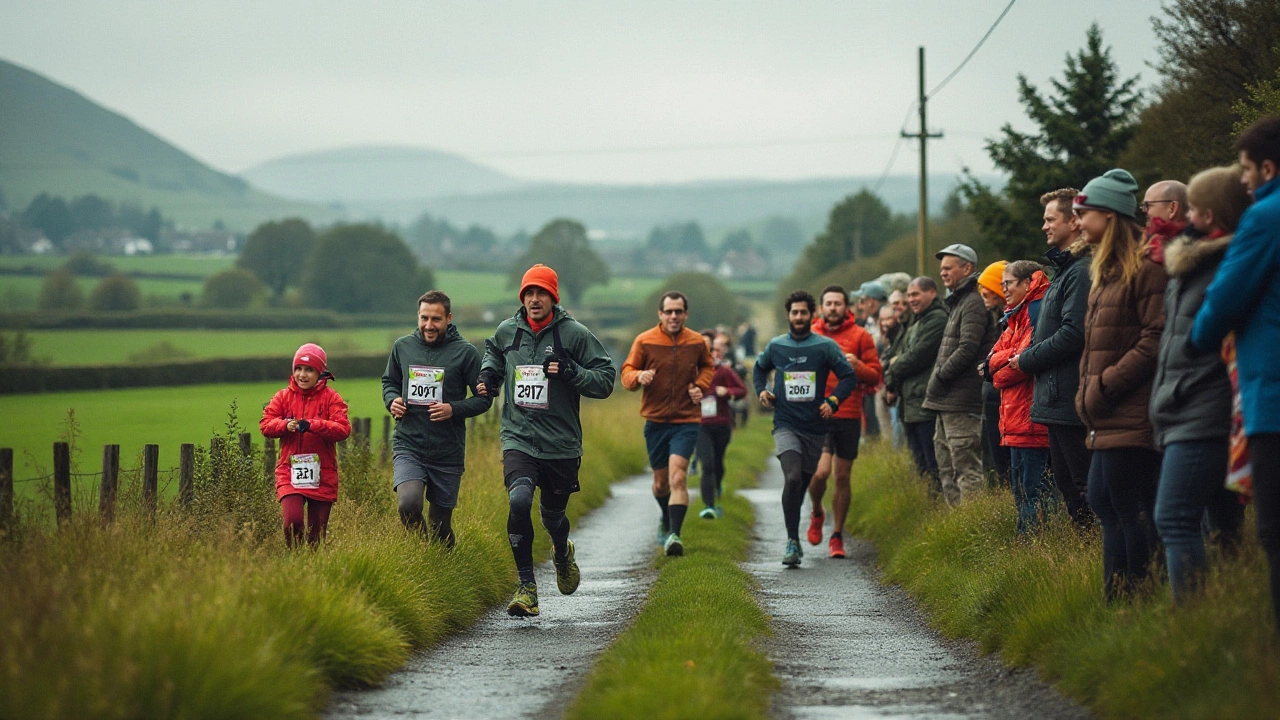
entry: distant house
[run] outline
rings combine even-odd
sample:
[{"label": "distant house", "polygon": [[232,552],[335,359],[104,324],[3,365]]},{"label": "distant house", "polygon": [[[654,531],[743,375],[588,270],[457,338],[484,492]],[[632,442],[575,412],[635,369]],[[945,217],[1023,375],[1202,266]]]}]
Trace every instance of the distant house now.
[{"label": "distant house", "polygon": [[723,279],[746,279],[763,278],[767,276],[769,271],[769,262],[753,249],[745,251],[731,250],[724,255],[716,270],[716,274]]},{"label": "distant house", "polygon": [[57,250],[56,246],[46,237],[41,235],[31,243],[28,247],[29,252],[33,254],[41,255],[53,253]]}]

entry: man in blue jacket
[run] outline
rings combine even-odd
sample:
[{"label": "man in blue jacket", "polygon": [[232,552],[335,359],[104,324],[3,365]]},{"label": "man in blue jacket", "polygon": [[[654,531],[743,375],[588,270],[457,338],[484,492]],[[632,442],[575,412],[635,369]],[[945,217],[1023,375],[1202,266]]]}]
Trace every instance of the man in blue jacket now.
[{"label": "man in blue jacket", "polygon": [[[796,290],[785,301],[790,333],[771,339],[758,356],[753,373],[754,387],[764,407],[775,407],[773,436],[785,481],[782,498],[783,512],[788,538],[783,564],[792,567],[800,565],[802,554],[799,542],[799,526],[801,509],[809,481],[815,474],[827,433],[827,422],[854,389],[857,381],[852,367],[837,344],[828,338],[812,333],[811,324],[816,305],[814,297],[806,291]],[[830,396],[823,397],[830,372],[839,379]],[[775,371],[772,384],[767,382],[770,371]]]},{"label": "man in blue jacket", "polygon": [[1253,476],[1253,488],[1259,537],[1268,559],[1273,607],[1280,623],[1280,364],[1274,356],[1280,345],[1280,116],[1269,116],[1254,123],[1238,139],[1235,146],[1243,170],[1242,180],[1256,201],[1243,216],[1199,310],[1190,338],[1193,351],[1217,353],[1227,333],[1236,332],[1237,370]]}]

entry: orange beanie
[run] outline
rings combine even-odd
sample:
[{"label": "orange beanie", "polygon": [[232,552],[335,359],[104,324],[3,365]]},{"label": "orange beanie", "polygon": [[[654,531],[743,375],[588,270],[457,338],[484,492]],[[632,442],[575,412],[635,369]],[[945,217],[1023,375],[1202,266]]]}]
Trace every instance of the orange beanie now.
[{"label": "orange beanie", "polygon": [[1004,260],[1000,260],[988,266],[981,274],[978,280],[978,284],[999,297],[1004,297],[1003,289],[1001,285],[1004,271],[1008,263]]},{"label": "orange beanie", "polygon": [[525,291],[530,287],[536,286],[545,290],[551,295],[555,304],[560,302],[558,291],[558,275],[553,269],[543,264],[536,264],[527,270],[522,279],[520,287],[519,296],[522,302]]}]

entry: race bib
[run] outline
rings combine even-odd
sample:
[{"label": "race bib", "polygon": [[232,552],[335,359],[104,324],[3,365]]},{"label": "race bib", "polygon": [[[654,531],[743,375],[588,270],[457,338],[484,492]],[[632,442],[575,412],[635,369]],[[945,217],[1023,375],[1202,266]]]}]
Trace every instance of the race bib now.
[{"label": "race bib", "polygon": [[784,373],[784,387],[787,401],[813,401],[816,397],[815,372],[811,371],[792,371]]},{"label": "race bib", "polygon": [[425,366],[416,366],[410,365],[408,379],[408,392],[407,403],[413,405],[428,405],[442,402],[442,392],[444,368]]},{"label": "race bib", "polygon": [[709,397],[704,397],[701,401],[701,416],[704,418],[709,418],[717,416],[718,412],[718,403],[716,398],[714,395]]},{"label": "race bib", "polygon": [[520,365],[516,367],[514,390],[514,401],[517,406],[528,409],[547,409],[549,385],[544,368],[540,365]]},{"label": "race bib", "polygon": [[314,489],[319,487],[321,472],[319,454],[311,453],[309,454],[296,454],[290,456],[291,472],[291,485],[296,488],[305,489]]}]

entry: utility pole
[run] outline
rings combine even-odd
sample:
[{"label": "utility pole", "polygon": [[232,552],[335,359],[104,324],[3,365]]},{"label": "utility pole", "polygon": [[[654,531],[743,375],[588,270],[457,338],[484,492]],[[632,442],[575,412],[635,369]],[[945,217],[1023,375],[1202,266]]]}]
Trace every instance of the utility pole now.
[{"label": "utility pole", "polygon": [[920,132],[915,134],[903,131],[901,135],[905,138],[915,138],[919,140],[920,146],[919,153],[920,159],[918,225],[917,246],[917,276],[924,275],[926,242],[928,218],[927,161],[927,140],[942,138],[942,133],[928,133],[926,109],[927,97],[925,87],[925,47],[919,46],[919,97],[918,101],[920,124]]}]

